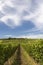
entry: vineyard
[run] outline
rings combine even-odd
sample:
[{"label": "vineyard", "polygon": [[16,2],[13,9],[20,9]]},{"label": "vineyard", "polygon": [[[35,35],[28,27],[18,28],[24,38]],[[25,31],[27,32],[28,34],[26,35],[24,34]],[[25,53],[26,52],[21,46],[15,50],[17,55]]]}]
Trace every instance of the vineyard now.
[{"label": "vineyard", "polygon": [[26,39],[20,38],[22,39],[18,39],[14,38],[16,39],[12,39],[8,38],[10,39],[0,39],[0,65],[43,65],[43,39]]}]

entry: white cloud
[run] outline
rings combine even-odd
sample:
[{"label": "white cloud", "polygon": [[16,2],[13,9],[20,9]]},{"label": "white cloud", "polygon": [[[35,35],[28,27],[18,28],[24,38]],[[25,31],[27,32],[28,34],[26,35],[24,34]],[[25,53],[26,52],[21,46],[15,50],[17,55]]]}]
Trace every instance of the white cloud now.
[{"label": "white cloud", "polygon": [[12,37],[12,35],[4,35],[4,37]]},{"label": "white cloud", "polygon": [[15,26],[19,26],[20,24],[20,19],[18,15],[7,15],[1,18],[2,23],[3,22],[7,25],[13,28]]},{"label": "white cloud", "polygon": [[2,11],[2,10],[4,6],[4,5],[0,0],[0,11]]},{"label": "white cloud", "polygon": [[34,27],[35,28],[33,28],[29,30],[24,31],[21,33],[32,33],[38,31],[39,31],[43,32],[43,31],[39,29]]},{"label": "white cloud", "polygon": [[10,7],[14,7],[12,2],[10,1],[12,0],[0,0],[0,10],[2,13],[6,13],[3,11],[4,7],[9,6]]},{"label": "white cloud", "polygon": [[35,39],[43,39],[43,34],[33,34],[21,35],[17,36],[15,35],[11,35],[7,34],[9,35],[4,35],[4,38],[10,38],[8,37],[15,38],[27,38],[30,39],[28,38]]},{"label": "white cloud", "polygon": [[[22,21],[20,20],[27,20],[32,21],[35,26],[40,29],[43,28],[43,0],[17,0],[19,1],[15,0],[0,0],[0,11],[5,14],[4,16],[0,18],[0,21],[4,22],[5,24],[11,27],[13,27],[21,25]],[[14,14],[9,13],[5,13],[4,8],[8,6],[9,7],[15,8],[13,9],[16,9],[16,13]],[[24,13],[23,12],[26,11],[26,12],[30,13],[25,16],[23,15]],[[8,19],[12,20],[11,24],[10,22],[9,24]],[[12,11],[12,13],[13,13],[13,12]]]},{"label": "white cloud", "polygon": [[[4,16],[0,18],[0,21],[4,22],[5,24],[11,27],[13,27],[21,25],[22,22],[21,21],[23,16],[22,15],[24,14],[22,14],[24,10],[26,10],[30,8],[31,0],[27,1],[29,0],[21,0],[23,1],[17,0],[19,1],[11,0],[3,0],[1,1],[0,2],[0,11],[5,14]],[[6,13],[6,9],[7,5],[10,9],[11,6],[13,9],[16,9],[16,13],[14,15],[13,12],[12,10],[12,14],[8,12],[9,13]],[[12,22],[10,23],[8,23],[8,19],[12,20]],[[5,9],[5,10],[4,11],[4,9]]]},{"label": "white cloud", "polygon": [[43,34],[32,34],[28,35],[22,35],[15,38],[27,38],[30,39],[28,38],[35,39],[43,39]]},{"label": "white cloud", "polygon": [[24,20],[28,20],[32,21],[37,28],[42,29],[43,27],[43,1],[42,3],[38,3],[38,7],[34,13],[31,13],[30,11],[30,15],[24,16]]},{"label": "white cloud", "polygon": [[38,28],[43,28],[43,4],[40,4],[39,7],[39,14],[34,18],[35,24]]}]

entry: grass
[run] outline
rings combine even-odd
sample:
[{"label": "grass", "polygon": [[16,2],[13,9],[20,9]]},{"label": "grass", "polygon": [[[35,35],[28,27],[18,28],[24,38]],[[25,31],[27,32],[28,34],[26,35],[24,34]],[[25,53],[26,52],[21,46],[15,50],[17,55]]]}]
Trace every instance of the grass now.
[{"label": "grass", "polygon": [[[13,65],[14,64],[14,65],[26,65],[27,64],[27,65],[39,65],[40,64],[40,65],[43,65],[43,39],[22,39],[22,38],[21,39],[17,39],[15,38],[15,39],[2,39],[0,40],[0,65],[2,65],[7,62],[8,63],[7,61],[12,61],[12,63],[10,62],[11,64],[10,65]],[[19,48],[19,50],[17,50],[17,48],[18,46],[20,44],[21,47]],[[21,61],[16,58],[18,58],[21,59]],[[22,63],[20,64],[20,62]],[[22,49],[21,48],[22,47]],[[14,59],[12,60],[12,59]],[[20,49],[21,49],[21,50]],[[16,50],[17,50],[17,51]],[[19,55],[20,54],[20,55]],[[11,60],[10,60],[11,59]],[[28,59],[28,60],[27,60]],[[7,65],[8,65],[8,64]]]},{"label": "grass", "polygon": [[10,59],[8,59],[7,63],[6,61],[4,65],[40,65],[36,63],[33,58],[31,58],[28,54],[24,49],[22,49],[24,48],[19,45],[16,50],[14,54],[12,55]]}]

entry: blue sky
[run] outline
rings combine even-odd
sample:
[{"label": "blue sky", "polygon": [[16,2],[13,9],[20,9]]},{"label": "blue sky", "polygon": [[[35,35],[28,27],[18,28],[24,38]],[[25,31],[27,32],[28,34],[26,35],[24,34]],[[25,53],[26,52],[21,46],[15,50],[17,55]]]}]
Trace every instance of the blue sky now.
[{"label": "blue sky", "polygon": [[20,37],[25,38],[43,38],[43,0],[0,0],[0,38],[4,38],[13,37],[22,38]]}]

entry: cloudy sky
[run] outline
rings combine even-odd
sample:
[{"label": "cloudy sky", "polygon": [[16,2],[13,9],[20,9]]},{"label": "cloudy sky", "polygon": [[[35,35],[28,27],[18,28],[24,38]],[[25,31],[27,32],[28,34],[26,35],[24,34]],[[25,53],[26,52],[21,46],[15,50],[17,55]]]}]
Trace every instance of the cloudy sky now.
[{"label": "cloudy sky", "polygon": [[31,38],[43,38],[43,0],[0,0],[0,38],[13,37],[18,37]]}]

